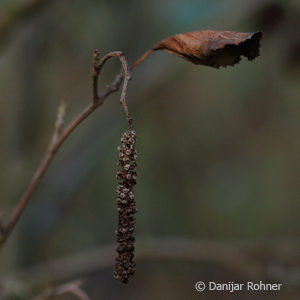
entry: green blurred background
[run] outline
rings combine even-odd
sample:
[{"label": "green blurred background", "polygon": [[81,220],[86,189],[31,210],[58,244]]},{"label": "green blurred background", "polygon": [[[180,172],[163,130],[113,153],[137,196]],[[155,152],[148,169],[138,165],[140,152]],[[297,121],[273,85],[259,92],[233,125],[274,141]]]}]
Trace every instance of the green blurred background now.
[{"label": "green blurred background", "polygon": [[[45,1],[44,5],[23,19],[15,10],[27,4],[28,0],[0,0],[0,119],[1,209],[6,220],[27,185],[49,142],[59,100],[64,97],[67,104],[66,124],[91,102],[91,74],[93,49],[98,48],[102,54],[115,50],[123,50],[130,63],[161,39],[177,33],[201,29],[214,29],[247,32],[263,30],[260,56],[251,63],[244,59],[238,65],[218,70],[209,67],[197,66],[165,53],[154,53],[133,71],[127,98],[138,136],[139,168],[138,183],[135,189],[138,210],[136,232],[138,244],[136,254],[141,258],[135,275],[126,286],[114,281],[112,276],[114,252],[107,258],[99,257],[99,261],[105,261],[105,265],[60,277],[46,266],[60,257],[80,254],[80,259],[115,243],[114,231],[117,225],[116,194],[117,147],[126,123],[119,101],[119,94],[114,94],[70,136],[59,152],[8,242],[0,252],[0,299],[28,299],[45,288],[84,276],[86,280],[83,288],[92,299],[242,299],[300,299],[300,242],[299,238],[300,154],[300,1],[247,0],[239,1],[226,0],[94,1]],[[196,281],[241,282],[251,279],[284,283],[283,291],[268,293],[197,293],[193,287]],[[113,59],[104,67],[98,87],[104,88],[120,70],[119,62]],[[48,282],[39,282],[39,274],[30,275],[35,265],[44,266],[42,273],[50,275]],[[20,18],[14,27],[1,32],[1,26],[10,18]],[[243,266],[235,258],[241,254],[249,262]],[[255,263],[260,271],[249,274],[248,270]],[[211,246],[215,255],[202,255],[202,250],[211,254]],[[71,295],[54,299],[74,299]],[[175,252],[179,255],[168,255],[167,250]],[[199,258],[194,248],[199,246]],[[239,266],[230,268],[231,263]]]}]

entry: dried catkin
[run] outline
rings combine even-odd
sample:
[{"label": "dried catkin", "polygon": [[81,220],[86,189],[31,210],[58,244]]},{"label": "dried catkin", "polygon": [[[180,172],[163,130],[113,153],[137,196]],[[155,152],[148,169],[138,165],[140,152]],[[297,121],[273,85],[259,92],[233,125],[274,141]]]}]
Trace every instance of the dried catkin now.
[{"label": "dried catkin", "polygon": [[134,198],[133,187],[136,183],[137,152],[135,148],[136,138],[136,133],[134,130],[130,130],[122,134],[121,143],[122,145],[118,147],[119,159],[118,164],[120,168],[117,174],[118,185],[117,190],[117,203],[119,220],[118,229],[116,230],[116,234],[118,243],[117,250],[118,255],[116,259],[114,278],[124,283],[128,282],[129,277],[133,275],[135,271],[136,264],[133,260],[134,254],[134,233],[135,219],[133,215],[137,212]]}]

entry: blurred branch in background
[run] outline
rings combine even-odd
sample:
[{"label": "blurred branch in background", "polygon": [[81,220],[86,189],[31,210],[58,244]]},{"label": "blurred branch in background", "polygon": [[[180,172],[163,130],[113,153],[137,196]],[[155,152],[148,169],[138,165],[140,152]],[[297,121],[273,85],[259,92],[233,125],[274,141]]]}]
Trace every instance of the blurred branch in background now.
[{"label": "blurred branch in background", "polygon": [[52,289],[48,289],[32,299],[35,300],[46,300],[56,296],[60,296],[64,294],[68,294],[69,293],[74,295],[77,299],[84,300],[90,300],[89,296],[80,288],[84,281],[80,280],[76,280],[59,286]]},{"label": "blurred branch in background", "polygon": [[10,8],[5,14],[3,18],[0,23],[0,42],[1,46],[0,53],[2,49],[3,51],[3,47],[15,30],[20,23],[25,20],[32,17],[33,15],[38,13],[49,3],[54,1],[44,0],[30,0],[26,1],[23,1],[22,4],[18,4]]},{"label": "blurred branch in background", "polygon": [[[203,264],[206,263],[220,267],[232,272],[242,278],[246,278],[250,280],[279,281],[292,286],[298,286],[300,281],[300,274],[299,269],[295,273],[295,265],[292,269],[289,262],[299,260],[300,254],[300,245],[298,241],[274,241],[270,242],[258,241],[230,241],[225,242],[203,241],[177,237],[157,238],[153,239],[139,237],[137,243],[136,260],[140,262],[153,261],[177,261]],[[0,284],[5,292],[8,287],[14,290],[34,290],[50,284],[57,284],[78,278],[85,277],[102,269],[111,268],[115,255],[115,245],[102,246],[76,255],[63,257],[48,261],[27,269],[10,274],[3,274],[0,278]]]}]

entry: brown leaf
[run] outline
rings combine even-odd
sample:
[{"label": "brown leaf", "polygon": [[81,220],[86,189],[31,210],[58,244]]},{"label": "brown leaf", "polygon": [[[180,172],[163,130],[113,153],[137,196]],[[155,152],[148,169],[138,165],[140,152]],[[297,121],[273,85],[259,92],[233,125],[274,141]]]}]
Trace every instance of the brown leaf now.
[{"label": "brown leaf", "polygon": [[208,65],[217,68],[221,66],[233,65],[239,62],[242,55],[248,58],[248,60],[252,60],[259,55],[260,40],[262,35],[262,32],[248,33],[242,33],[226,31],[218,31],[204,30],[202,31],[195,31],[171,36],[161,41],[151,49],[156,50],[162,50],[172,54],[183,58],[196,64]]}]

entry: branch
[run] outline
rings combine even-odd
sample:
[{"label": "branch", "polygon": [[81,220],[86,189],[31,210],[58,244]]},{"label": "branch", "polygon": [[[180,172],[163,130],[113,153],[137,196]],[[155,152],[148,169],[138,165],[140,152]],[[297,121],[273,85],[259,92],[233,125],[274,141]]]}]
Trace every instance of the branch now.
[{"label": "branch", "polygon": [[[286,280],[290,280],[290,285],[297,286],[299,285],[300,272],[295,272],[295,268],[289,268],[289,261],[299,261],[300,245],[299,241],[280,240],[269,242],[257,240],[245,240],[221,242],[209,241],[203,241],[178,237],[150,238],[137,237],[137,250],[135,258],[138,262],[161,261],[176,261],[187,262],[195,264],[210,264],[235,273],[240,277],[255,280],[265,280],[285,282]],[[0,278],[0,284],[3,288],[8,290],[20,285],[30,290],[49,284],[49,282],[57,284],[68,281],[73,278],[82,278],[101,270],[111,267],[112,263],[115,258],[115,244],[102,246],[74,255],[64,256],[50,260],[11,274],[3,274]],[[275,265],[277,272],[274,272]],[[271,258],[266,261],[266,257]]]},{"label": "branch", "polygon": [[[62,133],[60,133],[65,107],[61,103],[58,113],[54,131],[50,144],[43,158],[27,188],[21,197],[16,207],[12,213],[6,226],[0,226],[0,247],[3,245],[12,232],[36,188],[52,161],[56,153],[63,143],[76,127],[101,105],[108,96],[119,89],[121,83],[124,77],[123,87],[120,101],[125,112],[130,129],[131,127],[131,119],[129,115],[127,105],[125,99],[129,81],[130,79],[130,73],[126,59],[122,52],[113,52],[109,53],[100,60],[99,59],[99,51],[95,50],[94,54],[93,89],[93,102],[77,117],[72,121]],[[98,96],[98,90],[97,83],[100,72],[101,69],[108,59],[115,56],[118,57],[122,65],[123,73],[119,74],[113,82],[107,88],[103,93]]]}]

